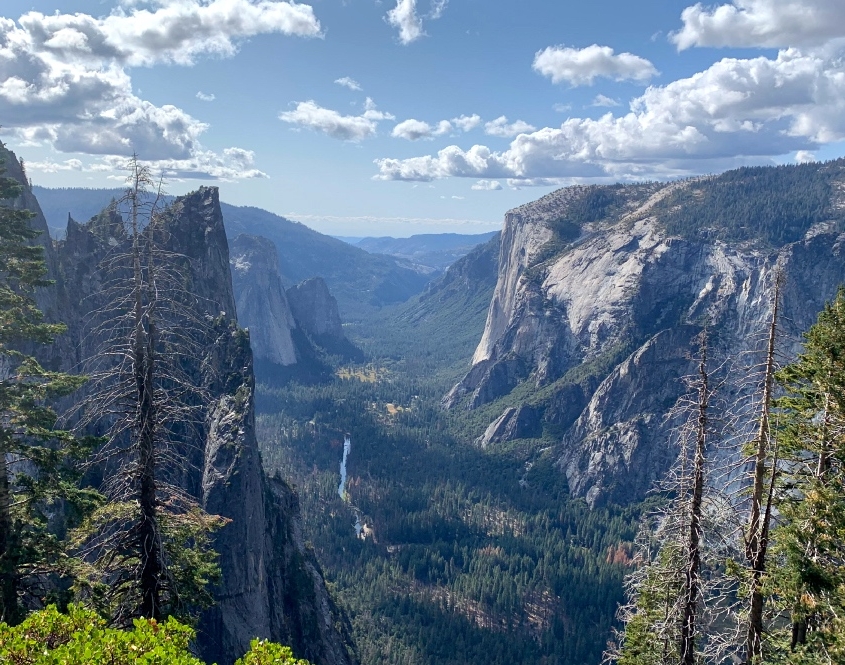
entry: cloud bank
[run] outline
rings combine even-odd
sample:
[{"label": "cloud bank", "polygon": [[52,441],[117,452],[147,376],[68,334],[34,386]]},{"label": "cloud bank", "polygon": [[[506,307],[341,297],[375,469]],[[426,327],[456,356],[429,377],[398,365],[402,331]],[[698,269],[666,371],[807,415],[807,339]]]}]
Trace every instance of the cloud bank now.
[{"label": "cloud bank", "polygon": [[211,55],[227,57],[236,54],[238,41],[260,34],[273,33],[304,37],[320,37],[321,27],[309,5],[287,2],[236,0],[177,0],[148,9],[118,10],[102,19],[83,14],[25,14],[17,21],[0,17],[0,115],[4,129],[25,140],[49,144],[58,151],[110,156],[126,156],[136,152],[145,160],[186,164],[185,174],[196,168],[198,175],[207,176],[232,168],[231,156],[217,155],[211,158],[198,139],[209,126],[173,105],[156,106],[134,94],[128,68],[166,64],[191,65],[201,56]]},{"label": "cloud bank", "polygon": [[466,149],[453,144],[435,154],[405,159],[379,158],[377,179],[423,181],[449,177],[465,177],[489,179],[507,178],[529,182],[545,178],[661,178],[719,170],[781,154],[815,149],[823,144],[845,139],[845,71],[826,55],[784,48],[775,58],[722,59],[698,74],[661,86],[651,87],[631,102],[629,112],[618,116],[608,113],[599,118],[569,118],[559,126],[519,134],[503,152],[479,144]]}]

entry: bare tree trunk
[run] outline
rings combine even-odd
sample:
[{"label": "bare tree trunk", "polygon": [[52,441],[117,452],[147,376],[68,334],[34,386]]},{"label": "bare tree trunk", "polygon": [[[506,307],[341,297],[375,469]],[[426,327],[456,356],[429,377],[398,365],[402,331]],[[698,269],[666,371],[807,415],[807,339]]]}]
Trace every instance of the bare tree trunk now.
[{"label": "bare tree trunk", "polygon": [[680,649],[681,665],[695,665],[695,642],[700,583],[701,555],[700,551],[702,506],[705,475],[705,452],[707,439],[709,390],[706,364],[707,358],[706,337],[702,345],[699,369],[700,384],[699,391],[696,445],[694,458],[693,479],[687,552],[688,559],[686,568],[683,599],[684,607]]},{"label": "bare tree trunk", "polygon": [[[775,287],[772,317],[770,324],[764,379],[764,384],[759,425],[756,440],[755,463],[748,534],[746,538],[746,556],[751,568],[750,593],[750,606],[746,642],[746,664],[762,662],[762,644],[764,599],[761,588],[762,578],[766,569],[766,557],[771,514],[773,487],[776,473],[777,459],[770,460],[770,412],[773,393],[775,362],[775,349],[781,277],[779,272],[775,278]],[[768,479],[769,492],[764,512],[763,499]],[[771,462],[770,477],[767,478],[767,462]]]},{"label": "bare tree trunk", "polygon": [[[141,184],[136,177],[132,200],[133,272],[135,300],[134,374],[136,383],[138,448],[138,483],[140,515],[138,527],[138,540],[140,568],[141,615],[147,618],[161,619],[160,597],[160,580],[163,568],[161,556],[157,509],[156,464],[156,412],[154,396],[154,325],[148,321],[144,311],[144,282],[141,264],[141,237],[138,221],[139,192]],[[136,163],[134,172],[138,174],[138,168]]]}]

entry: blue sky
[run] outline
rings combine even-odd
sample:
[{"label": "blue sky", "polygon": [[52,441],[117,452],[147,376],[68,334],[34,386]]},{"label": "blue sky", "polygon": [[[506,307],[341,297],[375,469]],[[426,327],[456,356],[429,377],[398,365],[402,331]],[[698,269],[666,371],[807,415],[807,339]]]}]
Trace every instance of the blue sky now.
[{"label": "blue sky", "polygon": [[202,184],[219,184],[224,201],[262,207],[338,235],[406,235],[425,232],[482,232],[499,227],[505,211],[566,184],[672,178],[720,171],[742,164],[767,164],[837,157],[845,152],[845,3],[840,0],[741,0],[708,6],[673,0],[572,2],[541,0],[312,0],[310,4],[261,0],[4,0],[0,14],[0,137],[26,161],[32,181],[47,186],[114,186],[126,155],[134,151],[166,175],[170,192],[181,193]]}]

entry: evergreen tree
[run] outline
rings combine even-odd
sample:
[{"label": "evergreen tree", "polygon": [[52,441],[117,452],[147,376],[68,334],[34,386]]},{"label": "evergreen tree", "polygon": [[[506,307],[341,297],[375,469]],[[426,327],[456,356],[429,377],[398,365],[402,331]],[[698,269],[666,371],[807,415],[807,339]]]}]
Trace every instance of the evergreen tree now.
[{"label": "evergreen tree", "polygon": [[49,573],[69,572],[63,562],[61,543],[48,523],[51,515],[57,513],[71,514],[90,505],[96,495],[77,489],[74,463],[87,452],[91,439],[77,438],[56,426],[57,416],[48,405],[49,400],[70,394],[84,382],[85,378],[45,370],[34,357],[22,350],[49,343],[66,328],[62,325],[45,323],[34,299],[35,288],[50,286],[42,247],[31,243],[39,234],[30,227],[31,212],[14,208],[8,203],[20,194],[21,186],[0,172],[0,200],[7,203],[0,206],[0,620],[12,623],[22,620],[27,595],[44,596],[49,590],[44,585]]},{"label": "evergreen tree", "polygon": [[779,658],[789,662],[812,663],[845,662],[845,483],[845,327],[845,290],[840,289],[836,299],[821,312],[816,323],[806,334],[805,349],[796,361],[783,369],[778,376],[786,394],[777,402],[782,412],[782,479],[777,497],[780,522],[774,533],[777,553],[782,564],[773,575],[773,596],[791,616],[789,634],[775,634],[772,647],[780,647]]}]

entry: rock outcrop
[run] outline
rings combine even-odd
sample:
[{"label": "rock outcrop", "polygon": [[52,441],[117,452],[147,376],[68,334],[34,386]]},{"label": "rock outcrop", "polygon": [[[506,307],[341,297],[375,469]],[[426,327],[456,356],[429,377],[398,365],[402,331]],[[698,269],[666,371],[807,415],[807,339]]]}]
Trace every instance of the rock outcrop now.
[{"label": "rock outcrop", "polygon": [[[196,320],[197,328],[183,331],[184,337],[193,337],[199,352],[181,362],[181,370],[202,388],[202,400],[194,394],[194,424],[171,445],[181,462],[169,477],[210,512],[231,520],[215,537],[223,579],[215,591],[216,605],[203,616],[198,627],[198,645],[204,659],[224,665],[243,655],[254,637],[289,643],[296,654],[318,665],[352,665],[356,659],[344,618],[331,601],[313,554],[303,541],[295,496],[282,480],[267,478],[262,468],[254,426],[254,377],[249,335],[238,326],[226,238],[217,188],[204,188],[176,200],[158,230],[177,275],[179,305],[186,320]],[[103,262],[126,247],[127,238],[119,214],[107,210],[84,225],[69,219],[66,239],[49,250],[48,263],[57,280],[50,319],[66,322],[69,331],[55,343],[53,357],[60,368],[73,371],[85,366],[102,351],[102,322],[115,311],[100,309],[107,300]],[[27,183],[20,204],[38,210]],[[37,228],[46,227],[42,218],[35,217]]]},{"label": "rock outcrop", "polygon": [[239,323],[250,331],[250,338],[255,361],[265,361],[285,366],[294,365],[298,360],[291,332],[296,326],[287,298],[280,274],[276,247],[269,239],[242,233],[231,242],[230,262]]},{"label": "rock outcrop", "polygon": [[331,295],[325,281],[320,277],[312,277],[287,290],[287,297],[297,325],[305,332],[318,338],[327,337],[338,339],[344,338],[341,319],[339,314],[337,300]]},{"label": "rock outcrop", "polygon": [[845,165],[837,161],[818,173],[830,191],[825,205],[831,219],[798,229],[794,220],[773,220],[795,236],[781,242],[764,241],[764,229],[739,228],[740,240],[726,239],[718,227],[695,227],[670,232],[668,219],[684,219],[684,205],[693,205],[732,178],[781,177],[790,173],[744,172],[721,179],[697,179],[678,183],[566,188],[507,214],[500,249],[498,279],[483,334],[467,374],[444,399],[445,408],[478,408],[494,402],[528,380],[537,389],[523,392],[522,406],[510,403],[479,439],[483,445],[537,435],[538,427],[520,427],[520,410],[528,405],[561,434],[554,442],[559,467],[566,475],[571,491],[595,504],[605,501],[625,502],[641,498],[677,456],[667,433],[672,423],[665,418],[685,391],[681,377],[691,372],[690,341],[705,323],[712,333],[715,355],[738,357],[756,351],[770,316],[775,271],[786,277],[782,295],[782,350],[787,356],[798,351],[802,333],[845,280],[845,238],[841,216]]}]

